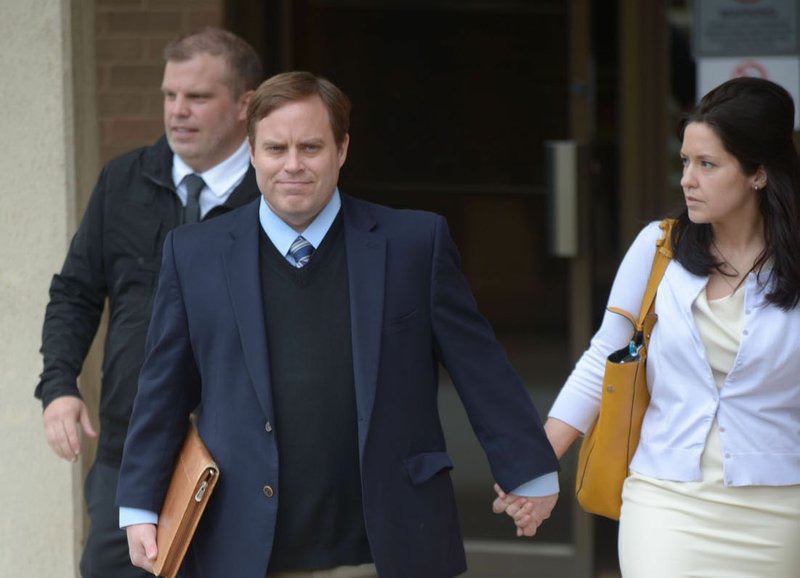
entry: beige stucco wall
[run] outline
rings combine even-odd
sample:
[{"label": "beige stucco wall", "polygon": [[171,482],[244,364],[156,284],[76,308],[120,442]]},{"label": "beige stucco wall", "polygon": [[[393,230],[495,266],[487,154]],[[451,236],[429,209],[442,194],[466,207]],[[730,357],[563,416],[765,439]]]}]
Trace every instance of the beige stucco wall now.
[{"label": "beige stucco wall", "polygon": [[[108,80],[115,67],[136,65],[153,58],[161,68],[160,46],[175,35],[222,22],[222,0],[1,0],[0,5],[0,141],[0,343],[0,460],[3,470],[0,479],[0,576],[76,578],[85,523],[81,483],[94,451],[93,444],[86,444],[86,460],[73,466],[54,457],[44,441],[40,404],[32,395],[41,368],[40,335],[50,278],[60,267],[101,163],[113,146],[131,148],[125,126],[116,132],[108,128],[117,117],[139,114],[139,108],[113,108],[108,95],[135,103],[137,86],[118,87]],[[100,352],[96,345],[81,375],[81,388],[97,426],[96,405]],[[175,22],[164,30],[163,15],[170,16]],[[155,136],[149,135],[136,145],[149,143]],[[158,97],[156,86],[145,87]],[[130,47],[142,49],[130,55]]]},{"label": "beige stucco wall", "polygon": [[[50,276],[60,267],[75,221],[76,168],[92,158],[93,137],[77,156],[75,150],[75,137],[83,133],[85,116],[93,97],[76,107],[73,95],[73,28],[80,33],[84,8],[93,6],[93,0],[35,0],[3,0],[0,10],[0,79],[0,133],[2,140],[0,159],[0,346],[0,508],[0,576],[24,576],[56,578],[75,576],[82,529],[80,490],[80,467],[55,459],[44,441],[40,404],[31,396],[41,368],[40,333]],[[78,75],[85,87],[91,83],[91,75]],[[81,46],[79,33],[75,37]]]}]

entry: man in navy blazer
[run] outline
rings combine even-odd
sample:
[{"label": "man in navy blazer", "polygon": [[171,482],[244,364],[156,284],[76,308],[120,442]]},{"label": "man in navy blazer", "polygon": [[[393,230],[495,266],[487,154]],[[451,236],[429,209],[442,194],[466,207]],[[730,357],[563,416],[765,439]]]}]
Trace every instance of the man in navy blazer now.
[{"label": "man in navy blazer", "polygon": [[125,446],[118,491],[121,525],[127,527],[132,563],[150,571],[156,555],[157,516],[191,412],[195,413],[200,434],[220,467],[220,479],[180,572],[191,578],[277,578],[287,573],[335,570],[335,576],[395,578],[446,578],[466,571],[465,557],[437,403],[439,362],[448,369],[500,488],[524,497],[531,522],[516,533],[532,536],[556,503],[558,465],[532,402],[485,319],[479,314],[443,217],[431,213],[386,208],[340,194],[336,182],[348,150],[349,100],[334,84],[308,73],[290,72],[271,77],[254,93],[247,111],[251,160],[263,198],[211,222],[179,228],[167,237],[139,388]]}]

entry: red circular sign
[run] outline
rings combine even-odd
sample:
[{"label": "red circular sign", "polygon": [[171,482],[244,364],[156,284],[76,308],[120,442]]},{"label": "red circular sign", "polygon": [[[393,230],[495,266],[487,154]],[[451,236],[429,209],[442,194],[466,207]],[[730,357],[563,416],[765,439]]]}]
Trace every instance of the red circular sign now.
[{"label": "red circular sign", "polygon": [[766,68],[761,64],[755,61],[747,60],[737,64],[733,71],[732,78],[741,77],[753,77],[767,79],[768,75]]}]

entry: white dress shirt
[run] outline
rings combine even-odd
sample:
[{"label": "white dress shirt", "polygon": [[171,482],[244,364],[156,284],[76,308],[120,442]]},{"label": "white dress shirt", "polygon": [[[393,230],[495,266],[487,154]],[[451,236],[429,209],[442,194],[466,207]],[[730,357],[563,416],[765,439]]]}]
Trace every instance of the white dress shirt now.
[{"label": "white dress shirt", "polygon": [[176,188],[176,192],[184,207],[187,201],[187,192],[186,185],[183,180],[188,174],[196,174],[202,178],[205,184],[200,193],[199,200],[201,218],[214,208],[225,203],[232,192],[242,181],[250,165],[249,148],[247,139],[245,139],[237,150],[224,161],[202,173],[197,173],[182,160],[177,154],[173,155],[172,177]]}]

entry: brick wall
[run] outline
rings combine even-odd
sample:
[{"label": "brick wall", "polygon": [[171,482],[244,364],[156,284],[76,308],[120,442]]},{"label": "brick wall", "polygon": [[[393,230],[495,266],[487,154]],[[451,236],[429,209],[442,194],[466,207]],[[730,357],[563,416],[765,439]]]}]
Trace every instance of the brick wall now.
[{"label": "brick wall", "polygon": [[163,133],[161,83],[163,72],[162,52],[165,45],[175,37],[211,25],[220,27],[223,23],[224,0],[96,0],[96,46],[98,97],[98,126],[101,162],[136,147],[152,143]]}]

